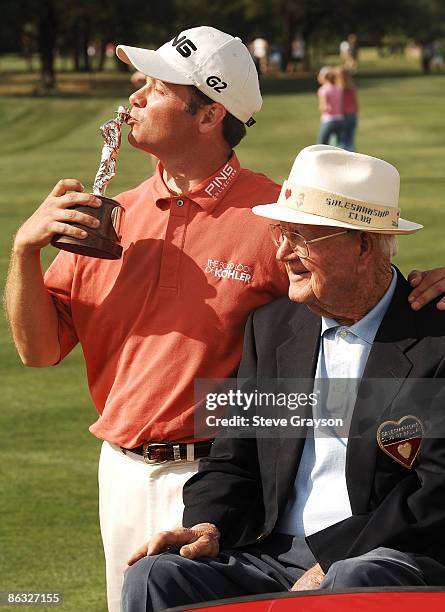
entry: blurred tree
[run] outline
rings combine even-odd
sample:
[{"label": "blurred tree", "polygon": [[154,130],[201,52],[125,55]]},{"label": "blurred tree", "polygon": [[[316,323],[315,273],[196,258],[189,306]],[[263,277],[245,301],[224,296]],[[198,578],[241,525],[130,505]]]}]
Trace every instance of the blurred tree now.
[{"label": "blurred tree", "polygon": [[[282,70],[287,66],[290,57],[292,40],[298,30],[304,39],[306,50],[309,46],[310,37],[313,32],[323,21],[330,11],[331,3],[325,0],[242,0],[245,7],[247,19],[254,23],[256,33],[270,40],[280,41],[282,50]],[[307,53],[304,61],[307,62]]]},{"label": "blurred tree", "polygon": [[[0,40],[2,40],[2,50],[20,52],[29,42],[29,35],[32,30],[40,60],[40,84],[37,92],[48,93],[54,92],[56,85],[54,62],[55,45],[58,29],[60,11],[63,6],[63,0],[21,0],[17,3],[12,0],[2,0],[2,19],[0,23]],[[14,43],[12,47],[11,33],[14,37]],[[3,45],[5,40],[7,41],[5,49]]]},{"label": "blurred tree", "polygon": [[32,22],[27,22],[22,26],[21,39],[21,48],[22,54],[26,62],[27,70],[33,72],[33,58],[35,53],[37,49],[37,33],[35,24]]},{"label": "blurred tree", "polygon": [[0,21],[0,53],[15,53],[20,52],[21,48],[20,42],[24,24],[29,17],[23,10],[19,10],[18,3],[13,0],[2,0],[2,4],[1,9],[2,17]]},{"label": "blurred tree", "polygon": [[[322,40],[326,42],[336,41],[341,36],[354,32],[358,34],[360,38],[377,44],[386,33],[414,30],[422,13],[422,22],[432,24],[435,18],[432,16],[431,5],[445,7],[443,0],[369,0],[344,0],[335,4],[330,0],[240,0],[245,8],[245,17],[255,28],[262,27],[262,34],[272,39],[281,41],[283,52],[283,65],[286,65],[291,51],[291,42],[298,31],[304,39],[306,49],[309,49],[315,40]],[[308,68],[309,54],[306,54],[305,67]]]},{"label": "blurred tree", "polygon": [[430,41],[436,38],[445,36],[445,3],[441,0],[406,0],[403,13],[399,19],[405,33],[418,42]]},{"label": "blurred tree", "polygon": [[[302,35],[307,50],[317,41],[336,45],[340,38],[354,31],[361,41],[376,44],[387,34],[405,34],[424,44],[445,35],[445,0],[343,0],[335,4],[330,0],[226,0],[219,4],[203,0],[122,0],[2,0],[2,19],[0,23],[0,51],[19,51],[20,39],[24,45],[23,35],[25,23],[35,28],[41,65],[41,91],[52,91],[56,87],[54,65],[56,49],[63,55],[72,56],[75,70],[103,69],[106,45],[110,42],[156,47],[181,29],[202,24],[212,25],[240,37],[246,42],[260,36],[281,45],[284,66],[290,54],[292,41],[297,31]],[[126,64],[118,62],[119,69],[126,70]],[[306,53],[306,68],[310,56]]]},{"label": "blurred tree", "polygon": [[205,0],[176,0],[174,3],[175,9],[174,22],[170,24],[169,31],[166,38],[171,38],[173,33],[182,29],[194,27],[198,25],[210,25],[233,35],[243,38],[247,37],[250,33],[251,25],[246,17],[246,10],[243,0],[226,0],[222,3],[209,2]]},{"label": "blurred tree", "polygon": [[42,93],[51,93],[55,91],[56,83],[54,64],[55,45],[57,36],[58,24],[58,17],[56,4],[56,0],[40,0],[39,5],[37,24],[38,47],[41,61],[41,81]]},{"label": "blurred tree", "polygon": [[435,41],[445,38],[445,3],[441,0],[411,0],[409,10],[405,11],[402,17],[403,23],[403,31],[420,45],[421,49],[420,60],[423,72],[429,72],[431,62],[434,52]]}]

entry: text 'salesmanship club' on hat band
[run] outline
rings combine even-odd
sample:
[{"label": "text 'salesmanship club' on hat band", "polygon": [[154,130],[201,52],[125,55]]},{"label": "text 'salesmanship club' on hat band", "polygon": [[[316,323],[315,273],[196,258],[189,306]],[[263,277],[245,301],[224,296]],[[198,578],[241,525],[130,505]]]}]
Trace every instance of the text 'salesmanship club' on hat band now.
[{"label": "text 'salesmanship club' on hat band", "polygon": [[278,204],[290,209],[364,227],[378,229],[388,229],[397,228],[401,209],[395,207],[376,204],[319,189],[308,187],[285,181],[278,200]]}]

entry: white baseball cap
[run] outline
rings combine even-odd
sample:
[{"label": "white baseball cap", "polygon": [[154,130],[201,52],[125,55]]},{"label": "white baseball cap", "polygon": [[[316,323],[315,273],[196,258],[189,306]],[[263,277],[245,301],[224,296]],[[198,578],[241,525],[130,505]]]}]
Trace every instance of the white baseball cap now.
[{"label": "white baseball cap", "polygon": [[123,61],[134,66],[137,70],[150,77],[174,84],[193,85],[213,100],[220,103],[233,115],[248,126],[256,122],[251,115],[261,109],[262,101],[256,68],[248,50],[241,40],[212,27],[202,26],[183,31],[155,51],[119,44],[116,49],[117,56]]},{"label": "white baseball cap", "polygon": [[284,183],[277,203],[255,206],[252,210],[257,215],[289,223],[329,226],[386,234],[408,234],[422,229],[422,225],[400,218],[400,210],[398,206],[400,179],[397,169],[386,161],[370,156],[345,150],[327,145],[314,145],[305,148],[297,155],[288,179]]}]

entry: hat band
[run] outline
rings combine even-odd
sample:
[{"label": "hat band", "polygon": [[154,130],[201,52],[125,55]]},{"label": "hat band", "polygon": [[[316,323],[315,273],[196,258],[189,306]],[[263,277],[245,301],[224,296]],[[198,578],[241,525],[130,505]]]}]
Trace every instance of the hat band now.
[{"label": "hat band", "polygon": [[303,186],[285,180],[278,200],[278,204],[287,208],[297,211],[311,214],[362,227],[378,229],[387,229],[398,228],[398,221],[400,214],[400,209],[396,207],[377,204],[352,198],[325,190]]}]

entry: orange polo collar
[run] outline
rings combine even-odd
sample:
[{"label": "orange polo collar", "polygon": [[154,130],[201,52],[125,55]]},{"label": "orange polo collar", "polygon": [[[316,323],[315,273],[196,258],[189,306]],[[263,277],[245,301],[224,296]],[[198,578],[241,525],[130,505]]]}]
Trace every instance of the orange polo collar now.
[{"label": "orange polo collar", "polygon": [[201,183],[196,186],[189,192],[179,195],[172,192],[167,188],[163,179],[163,172],[164,168],[161,162],[158,162],[153,179],[152,188],[155,203],[159,208],[164,209],[169,206],[172,199],[180,197],[186,198],[194,202],[202,209],[209,213],[211,213],[215,207],[225,196],[239,176],[240,172],[240,163],[235,153],[233,153],[229,160],[211,176],[207,178]]}]

